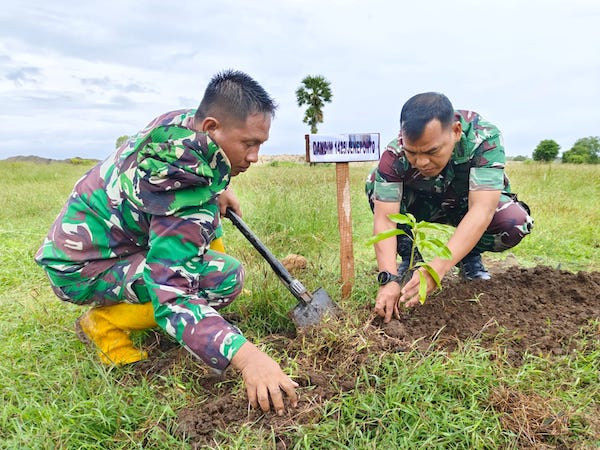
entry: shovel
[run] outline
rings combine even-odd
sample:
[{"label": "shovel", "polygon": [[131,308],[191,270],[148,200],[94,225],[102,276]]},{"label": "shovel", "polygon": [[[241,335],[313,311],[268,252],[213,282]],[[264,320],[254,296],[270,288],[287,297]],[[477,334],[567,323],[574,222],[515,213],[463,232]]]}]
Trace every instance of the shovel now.
[{"label": "shovel", "polygon": [[298,328],[306,327],[318,324],[325,315],[335,316],[340,309],[333,301],[323,288],[319,288],[311,294],[307,290],[301,282],[293,277],[281,263],[266,247],[252,231],[248,227],[240,217],[229,208],[227,208],[225,216],[232,221],[232,222],[271,266],[274,271],[288,289],[297,299],[298,303],[289,314],[291,319]]}]

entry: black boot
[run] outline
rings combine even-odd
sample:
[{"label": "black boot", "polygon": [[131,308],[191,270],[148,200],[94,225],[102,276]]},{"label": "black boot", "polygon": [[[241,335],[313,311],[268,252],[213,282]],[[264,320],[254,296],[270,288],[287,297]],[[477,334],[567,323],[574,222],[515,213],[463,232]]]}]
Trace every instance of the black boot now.
[{"label": "black boot", "polygon": [[480,251],[474,249],[466,255],[457,265],[459,269],[459,274],[465,279],[470,281],[475,279],[488,280],[491,278],[490,274],[485,268],[482,262]]}]

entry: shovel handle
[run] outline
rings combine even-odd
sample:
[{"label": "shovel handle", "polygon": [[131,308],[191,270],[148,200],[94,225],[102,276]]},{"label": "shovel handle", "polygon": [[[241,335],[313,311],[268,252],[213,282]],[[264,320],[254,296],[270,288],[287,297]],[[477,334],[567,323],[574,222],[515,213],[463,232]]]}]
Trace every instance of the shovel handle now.
[{"label": "shovel handle", "polygon": [[304,303],[310,302],[310,296],[303,285],[299,281],[292,277],[285,267],[281,263],[267,248],[245,223],[232,209],[228,207],[225,216],[233,223],[269,264],[277,275],[283,280],[286,286],[296,298]]}]

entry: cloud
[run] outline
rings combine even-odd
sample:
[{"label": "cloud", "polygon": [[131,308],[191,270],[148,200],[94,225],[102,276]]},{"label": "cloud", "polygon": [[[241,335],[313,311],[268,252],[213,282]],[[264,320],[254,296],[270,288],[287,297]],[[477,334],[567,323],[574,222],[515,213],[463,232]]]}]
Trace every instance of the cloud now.
[{"label": "cloud", "polygon": [[[0,44],[0,131],[3,136],[29,134],[32,122],[47,144],[35,145],[36,151],[80,150],[101,155],[112,149],[117,136],[134,133],[155,116],[169,110],[197,106],[211,75],[230,67],[248,72],[267,89],[280,105],[263,153],[303,153],[307,126],[302,122],[303,110],[296,105],[294,92],[306,75],[323,74],[331,83],[334,101],[324,107],[325,122],[318,129],[325,133],[380,132],[382,144],[396,136],[400,109],[404,101],[417,92],[436,90],[446,93],[457,107],[479,111],[502,129],[509,154],[530,154],[540,140],[555,137],[564,150],[581,137],[600,134],[600,83],[600,56],[596,48],[600,38],[600,3],[590,0],[529,0],[491,0],[482,4],[475,0],[412,2],[370,1],[367,8],[360,0],[299,0],[250,2],[239,0],[220,2],[207,9],[203,3],[170,4],[160,0],[85,2],[29,0],[25,5],[9,1],[0,11],[3,38]],[[15,150],[6,140],[0,143],[0,157]]]},{"label": "cloud", "polygon": [[12,70],[5,75],[7,79],[13,81],[15,85],[21,86],[30,83],[37,83],[38,81],[37,75],[41,75],[42,72],[41,69],[34,67],[23,67],[18,69]]},{"label": "cloud", "polygon": [[156,92],[138,83],[131,81],[127,81],[111,79],[107,76],[102,77],[94,77],[86,78],[88,77],[78,78],[83,86],[89,86],[104,89],[114,90],[122,92],[135,93],[151,93]]}]

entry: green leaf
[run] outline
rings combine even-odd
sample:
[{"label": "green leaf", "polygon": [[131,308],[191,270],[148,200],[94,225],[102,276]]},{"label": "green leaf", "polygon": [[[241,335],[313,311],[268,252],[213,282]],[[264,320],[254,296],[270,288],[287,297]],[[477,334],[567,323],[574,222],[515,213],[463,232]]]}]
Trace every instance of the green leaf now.
[{"label": "green leaf", "polygon": [[418,246],[422,245],[423,242],[427,241],[427,235],[423,232],[419,230],[413,230],[413,233],[415,236],[416,241]]},{"label": "green leaf", "polygon": [[419,266],[424,267],[432,278],[436,284],[437,288],[441,288],[441,281],[438,274],[433,267],[426,263],[419,263]]},{"label": "green leaf", "polygon": [[424,221],[420,221],[416,226],[420,229],[427,229],[431,230],[440,231],[448,234],[449,233],[451,232],[451,227],[447,225],[443,224],[432,223]]},{"label": "green leaf", "polygon": [[399,235],[403,235],[407,234],[402,230],[398,229],[392,229],[394,230],[389,230],[378,234],[368,239],[366,243],[367,246],[375,244],[375,243],[389,238],[395,236]]},{"label": "green leaf", "polygon": [[396,214],[392,214],[388,215],[388,217],[392,222],[405,225],[409,225],[412,229],[413,228],[416,222],[416,220],[412,214],[409,213],[405,214],[397,213]]},{"label": "green leaf", "polygon": [[452,259],[453,256],[451,251],[448,247],[444,245],[443,247],[440,247],[440,253],[438,256],[443,259]]},{"label": "green leaf", "polygon": [[418,246],[420,250],[429,250],[433,252],[437,252],[437,247],[428,240],[426,239],[427,240],[422,240],[418,241]]},{"label": "green leaf", "polygon": [[439,239],[435,238],[431,238],[427,241],[435,247],[433,250],[438,257],[445,259],[450,259],[452,258],[452,254],[450,250],[446,245],[446,244]]},{"label": "green leaf", "polygon": [[427,280],[423,272],[419,271],[418,272],[420,281],[419,286],[419,299],[421,304],[424,304],[425,301],[427,296]]}]

